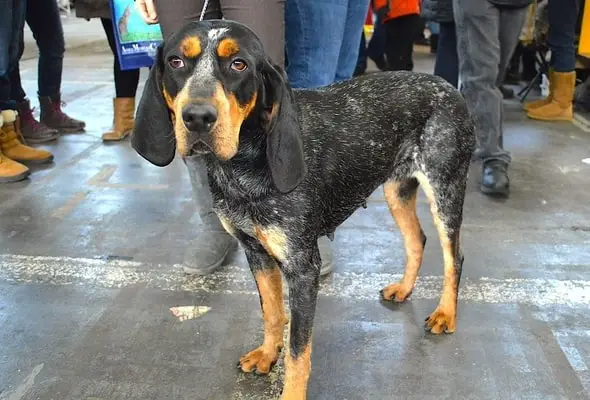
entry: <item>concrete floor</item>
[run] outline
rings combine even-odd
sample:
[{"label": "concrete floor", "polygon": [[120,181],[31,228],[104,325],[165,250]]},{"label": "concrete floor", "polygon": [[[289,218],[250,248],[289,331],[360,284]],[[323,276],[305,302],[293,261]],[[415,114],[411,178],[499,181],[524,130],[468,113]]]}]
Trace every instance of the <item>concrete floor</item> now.
[{"label": "concrete floor", "polygon": [[[186,171],[179,161],[164,170],[147,164],[126,143],[102,145],[99,134],[111,124],[112,60],[103,42],[68,50],[62,93],[70,114],[88,121],[87,134],[63,136],[51,149],[57,155],[53,167],[35,171],[29,181],[0,186],[0,399],[107,400],[126,399],[270,399],[278,397],[282,378],[282,361],[268,377],[246,376],[235,368],[240,355],[258,345],[263,335],[259,303],[243,254],[239,251],[227,266],[207,279],[183,276],[180,264],[197,227]],[[378,299],[379,288],[401,276],[404,260],[402,242],[379,191],[375,193],[366,210],[360,209],[337,231],[334,244],[335,273],[323,281],[316,321],[310,399],[588,399],[590,382],[590,166],[581,161],[590,157],[590,134],[569,123],[540,123],[527,121],[516,102],[506,102],[506,147],[513,152],[512,195],[507,201],[494,201],[478,193],[479,167],[474,167],[465,206],[463,238],[465,261],[456,334],[439,337],[424,334],[423,321],[438,301],[443,261],[423,195],[418,208],[429,242],[420,279],[410,301],[397,307],[385,306]],[[22,64],[25,85],[32,98],[36,90],[36,60],[31,58]],[[431,71],[432,56],[419,53],[417,69]],[[174,306],[194,309],[184,321],[174,313]]]}]

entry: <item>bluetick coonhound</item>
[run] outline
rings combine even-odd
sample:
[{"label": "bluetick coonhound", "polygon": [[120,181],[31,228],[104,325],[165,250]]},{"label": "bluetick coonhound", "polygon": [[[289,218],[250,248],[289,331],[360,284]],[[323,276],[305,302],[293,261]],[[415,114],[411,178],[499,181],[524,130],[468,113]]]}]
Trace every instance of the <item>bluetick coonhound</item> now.
[{"label": "bluetick coonhound", "polygon": [[[285,324],[290,321],[283,399],[305,399],[310,372],[312,331],[319,285],[320,256],[316,240],[322,235],[331,235],[381,184],[391,213],[402,233],[407,257],[403,279],[380,290],[382,299],[403,302],[411,293],[421,265],[426,239],[416,214],[417,189],[420,185],[428,197],[444,256],[444,282],[439,305],[426,320],[425,328],[433,334],[455,331],[458,292],[463,260],[459,239],[468,170],[474,145],[474,128],[462,97],[455,89],[438,77],[412,72],[388,72],[372,74],[332,85],[319,90],[292,90],[284,71],[270,60],[254,32],[240,23],[224,20],[209,20],[189,24],[165,40],[159,49],[138,108],[132,145],[139,154],[154,165],[167,166],[178,152],[182,157],[199,154],[206,159],[215,209],[225,228],[241,242],[258,288],[264,323],[264,338],[261,346],[241,357],[239,365],[244,372],[268,373],[279,357]],[[290,314],[288,319],[283,306],[282,277],[288,283]]]}]

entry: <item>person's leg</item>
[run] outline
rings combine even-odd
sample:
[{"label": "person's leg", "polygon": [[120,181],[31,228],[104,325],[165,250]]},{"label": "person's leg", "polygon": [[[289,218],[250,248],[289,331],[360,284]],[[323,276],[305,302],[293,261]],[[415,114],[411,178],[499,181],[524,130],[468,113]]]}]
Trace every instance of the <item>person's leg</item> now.
[{"label": "person's leg", "polygon": [[229,20],[233,20],[244,24],[251,28],[259,37],[263,45],[266,52],[274,62],[284,68],[285,62],[285,0],[220,0],[221,12],[224,18]]},{"label": "person's leg", "polygon": [[63,28],[58,5],[55,0],[28,0],[26,20],[33,34],[39,49],[38,76],[38,93],[40,105],[40,119],[43,124],[62,133],[69,133],[82,132],[85,127],[85,122],[73,119],[62,111],[61,86],[65,48]]},{"label": "person's leg", "polygon": [[367,52],[366,45],[367,43],[364,31],[361,35],[360,42],[359,51],[355,68],[353,76],[358,76],[364,74],[367,68]]},{"label": "person's leg", "polygon": [[475,125],[477,143],[476,158],[483,160],[483,172],[481,190],[490,194],[508,194],[509,184],[507,173],[507,168],[511,160],[511,155],[502,147],[502,117],[503,97],[497,85],[501,55],[499,34],[500,30],[500,10],[486,0],[453,0],[458,47],[459,68],[461,81],[461,90],[474,121]]},{"label": "person's leg", "polygon": [[438,22],[429,21],[428,24],[428,29],[430,30],[431,34],[429,40],[430,47],[430,51],[431,53],[435,53],[437,52],[440,33],[440,26]]},{"label": "person's leg", "polygon": [[502,94],[504,99],[514,98],[514,91],[504,85],[508,71],[516,53],[521,51],[518,47],[520,34],[526,18],[527,7],[514,9],[502,9],[500,16],[499,34],[501,57],[499,68],[499,75],[497,80],[497,84]]},{"label": "person's leg", "polygon": [[24,0],[0,1],[0,41],[0,83],[0,112],[2,123],[0,130],[0,181],[5,182],[24,179],[29,173],[29,169],[21,164],[43,164],[53,161],[53,154],[45,150],[37,149],[24,145],[20,141],[21,135],[17,118],[16,102],[11,97],[11,87],[10,74],[17,65],[22,52],[21,39],[23,34],[26,4]]},{"label": "person's leg", "polygon": [[345,24],[339,52],[337,67],[335,73],[334,81],[342,81],[352,78],[358,58],[358,54],[359,48],[357,44],[364,33],[363,30],[366,15],[369,8],[369,0],[348,0]]},{"label": "person's leg", "polygon": [[392,71],[401,70],[413,70],[413,59],[412,59],[414,40],[416,33],[420,26],[420,18],[418,14],[407,15],[392,19],[386,22],[387,39],[386,50],[388,69]]},{"label": "person's leg", "polygon": [[387,68],[387,65],[385,57],[386,35],[385,26],[382,22],[382,16],[377,16],[374,23],[374,28],[373,33],[369,42],[367,46],[367,56],[376,64],[377,68],[384,72]]},{"label": "person's leg", "polygon": [[[59,138],[59,132],[55,129],[51,128],[35,119],[30,103],[22,86],[19,64],[17,63],[10,73],[11,91],[11,99],[15,101],[22,135],[27,143],[36,144],[44,143],[54,141]],[[19,35],[18,46],[18,60],[20,60],[24,51],[24,31]],[[29,1],[27,2],[26,13],[28,14],[34,5]]]},{"label": "person's leg", "polygon": [[23,28],[24,22],[25,2],[21,0],[0,0],[0,40],[0,111],[7,110],[16,110],[16,104],[11,98],[11,83],[10,76],[13,69],[18,63],[21,46],[21,32]]},{"label": "person's leg", "polygon": [[505,84],[519,84],[521,80],[521,62],[523,51],[523,47],[522,43],[518,42],[509,63],[507,70],[506,75],[503,82]]},{"label": "person's leg", "polygon": [[[19,18],[19,2],[12,0],[0,0],[0,33],[0,133],[4,133],[5,115],[7,118],[7,125],[12,118],[16,105],[11,99],[10,71],[13,64],[13,56],[11,52],[14,50],[15,31],[18,32]],[[29,176],[30,172],[27,166],[10,159],[4,155],[0,145],[0,183],[4,183],[20,181]]]},{"label": "person's leg", "polygon": [[[200,221],[200,225],[193,241],[186,250],[183,268],[186,273],[202,275],[209,274],[223,264],[229,254],[237,248],[237,242],[223,227],[212,207],[212,197],[209,186],[206,165],[204,159],[198,155],[183,159],[188,170],[198,217]],[[163,36],[166,37],[179,29],[188,22],[199,20],[203,5],[203,0],[166,1],[162,0],[155,2]],[[222,17],[219,1],[211,0],[206,10],[205,19],[218,19]]]},{"label": "person's leg", "polygon": [[534,79],[537,73],[537,68],[534,49],[531,47],[523,46],[522,61],[523,66],[522,73],[522,79],[528,83]]},{"label": "person's leg", "polygon": [[497,82],[498,86],[505,81],[506,75],[511,62],[516,51],[520,51],[518,48],[519,40],[519,36],[525,21],[527,8],[520,8],[516,9],[503,9],[500,14],[499,34],[500,46],[500,61]]},{"label": "person's leg", "polygon": [[[287,68],[287,72],[291,85],[296,88],[313,88],[325,86],[334,82],[338,65],[338,60],[343,39],[348,11],[348,0],[286,0],[285,13],[286,48],[289,61]],[[354,52],[358,51],[358,43],[354,42]]]},{"label": "person's leg", "polygon": [[456,88],[458,87],[458,77],[459,73],[457,49],[457,43],[454,22],[445,22],[443,23],[439,23],[439,39],[434,70],[434,75],[441,77],[450,83]]},{"label": "person's leg", "polygon": [[103,133],[102,137],[103,141],[119,141],[124,139],[132,133],[134,126],[135,100],[140,74],[140,69],[122,70],[119,62],[114,34],[113,24],[111,19],[101,18],[102,25],[113,56],[113,70],[116,96],[113,100],[113,125],[111,130]]},{"label": "person's leg", "polygon": [[528,117],[539,120],[554,121],[570,121],[573,117],[573,98],[576,77],[575,66],[575,33],[577,17],[580,9],[580,0],[549,0],[548,5],[549,28],[548,39],[548,44],[551,51],[551,57],[550,64],[552,68],[551,85],[551,96],[545,104],[528,105]]}]

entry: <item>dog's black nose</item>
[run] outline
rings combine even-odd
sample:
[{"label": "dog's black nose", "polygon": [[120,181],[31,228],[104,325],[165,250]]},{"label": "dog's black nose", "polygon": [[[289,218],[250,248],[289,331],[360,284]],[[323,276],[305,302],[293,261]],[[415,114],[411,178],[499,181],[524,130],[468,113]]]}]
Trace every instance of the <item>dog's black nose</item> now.
[{"label": "dog's black nose", "polygon": [[183,109],[182,116],[185,126],[189,131],[200,132],[209,130],[217,120],[217,111],[212,105],[206,104],[190,104]]}]

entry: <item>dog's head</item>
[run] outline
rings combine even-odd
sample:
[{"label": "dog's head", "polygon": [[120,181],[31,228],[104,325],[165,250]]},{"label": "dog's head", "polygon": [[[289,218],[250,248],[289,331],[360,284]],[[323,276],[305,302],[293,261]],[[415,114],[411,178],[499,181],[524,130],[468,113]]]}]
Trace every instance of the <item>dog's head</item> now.
[{"label": "dog's head", "polygon": [[258,37],[247,27],[236,22],[224,20],[208,20],[188,24],[182,29],[169,37],[159,46],[155,62],[151,70],[138,107],[132,144],[134,149],[143,157],[157,166],[167,166],[173,159],[176,151],[184,157],[197,153],[211,152],[221,161],[230,160],[238,151],[241,128],[245,121],[251,121],[261,127],[266,135],[266,153],[273,180],[278,189],[284,192],[290,191],[300,183],[306,172],[300,130],[293,103],[293,95],[286,76],[282,68],[274,64],[266,54]]}]

